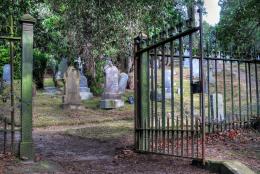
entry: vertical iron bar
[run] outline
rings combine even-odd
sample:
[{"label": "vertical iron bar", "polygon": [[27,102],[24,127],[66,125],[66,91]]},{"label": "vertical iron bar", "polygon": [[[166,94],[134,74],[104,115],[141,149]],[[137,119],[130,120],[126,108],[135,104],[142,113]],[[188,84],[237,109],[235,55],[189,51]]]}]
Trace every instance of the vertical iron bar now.
[{"label": "vertical iron bar", "polygon": [[[154,62],[155,58],[154,57],[155,55],[151,57],[151,91],[149,95],[149,97],[151,93],[152,94],[151,107],[151,126],[150,128],[152,129],[151,134],[152,134],[151,137],[151,151],[154,152],[154,103],[156,100],[154,102],[153,94],[154,96]],[[153,43],[154,45],[155,41],[153,38]],[[154,54],[156,50],[157,49],[154,49]]]},{"label": "vertical iron bar", "polygon": [[[210,106],[211,108],[210,97],[210,85],[209,80],[210,82],[209,74],[210,76],[209,69],[209,61],[211,60],[207,59],[207,83],[208,87],[207,91],[208,95],[208,131],[210,134],[211,130],[211,124],[212,126],[211,121],[211,111]],[[208,57],[209,57],[208,53],[207,56]]]},{"label": "vertical iron bar", "polygon": [[[10,41],[10,67],[11,83],[10,87],[11,99],[11,152],[14,153],[14,135],[15,119],[14,100],[14,67],[13,63],[14,55],[14,45],[13,41]],[[13,17],[14,16],[10,15],[9,24],[10,22],[10,34],[12,38],[14,36],[13,25]]]},{"label": "vertical iron bar", "polygon": [[234,98],[233,83],[233,65],[232,61],[230,61],[230,65],[231,77],[231,105],[232,119],[232,128],[234,129],[235,122],[234,115]]},{"label": "vertical iron bar", "polygon": [[165,45],[163,44],[161,48],[162,48],[162,58],[161,63],[162,61],[161,77],[162,81],[161,80],[162,86],[162,130],[163,146],[163,153],[165,153],[165,127],[166,129],[165,124],[166,123],[165,116]]},{"label": "vertical iron bar", "polygon": [[248,75],[247,64],[245,61],[245,68],[246,82],[246,99],[247,109],[246,116],[246,120],[247,126],[249,123],[249,118],[248,120],[249,116],[249,108],[248,93]]},{"label": "vertical iron bar", "polygon": [[252,107],[252,88],[251,79],[252,81],[251,76],[251,62],[249,62],[248,64],[248,68],[249,74],[248,72],[249,76],[249,95],[250,99],[249,97],[250,105],[250,111],[249,122],[251,119],[253,114]]},{"label": "vertical iron bar", "polygon": [[175,128],[174,123],[175,125],[174,118],[174,60],[173,53],[174,55],[173,50],[173,42],[171,42],[170,45],[171,62],[171,120],[172,118],[171,122],[172,126],[171,124],[172,134],[172,154],[174,154],[174,150],[175,134],[174,130]]},{"label": "vertical iron bar", "polygon": [[[184,123],[183,115],[184,117],[183,113],[184,115],[183,106],[184,106],[183,103],[183,42],[182,38],[179,38],[179,62],[180,62],[179,66],[180,72],[179,71],[180,75],[180,80],[179,78],[180,82],[180,108],[181,124],[181,156],[183,156],[184,144],[184,134],[183,129],[184,131],[184,126],[183,121]],[[181,26],[179,32],[181,32],[182,31]]]},{"label": "vertical iron bar", "polygon": [[[224,55],[223,62],[223,83],[224,97],[224,111],[225,125],[225,130],[227,130],[227,125],[229,121],[229,117],[227,115],[227,110],[226,103],[227,105],[226,100],[226,71],[225,73],[226,69],[225,71],[226,67],[225,69],[226,60],[225,62],[226,55]],[[229,128],[230,130],[230,127]]]},{"label": "vertical iron bar", "polygon": [[157,103],[157,67],[158,69],[157,60],[157,49],[155,49],[155,70],[154,74],[155,72],[154,78],[155,76],[155,130],[156,128],[155,135],[155,149],[157,153],[158,150],[158,118]]},{"label": "vertical iron bar", "polygon": [[[147,132],[146,140],[147,150],[150,151],[150,135],[151,137],[150,120],[151,120],[150,117],[151,116],[150,109],[150,102],[149,95],[151,90],[150,89],[150,50],[148,50],[147,53],[147,60],[148,58],[147,62],[148,60],[147,67],[147,72],[148,84],[148,88],[147,86],[148,90],[147,89],[146,94],[148,97],[148,102],[147,100],[148,104],[147,103],[148,107],[148,112],[149,110],[147,117],[147,121],[145,122],[147,122],[146,126]],[[147,46],[149,46],[149,39],[147,42]]]},{"label": "vertical iron bar", "polygon": [[139,81],[140,76],[139,72],[140,68],[140,55],[136,55],[136,53],[139,49],[140,51],[140,38],[136,38],[135,40],[134,51],[134,75],[135,81],[134,79],[135,87],[134,85],[135,97],[135,118],[134,116],[135,122],[135,149],[141,150],[140,149],[139,143],[140,135],[140,128],[139,124],[140,116],[140,90],[139,86],[140,80]]},{"label": "vertical iron bar", "polygon": [[205,126],[204,109],[204,85],[203,81],[204,81],[203,62],[203,29],[203,24],[202,13],[202,9],[201,5],[199,10],[200,26],[200,41],[199,45],[200,49],[200,72],[201,88],[202,93],[200,94],[201,102],[201,113],[202,121],[201,125],[202,129],[202,155],[203,165],[205,165]]},{"label": "vertical iron bar", "polygon": [[259,98],[258,83],[258,75],[257,64],[258,63],[254,62],[255,66],[255,76],[256,80],[255,78],[256,82],[256,94],[257,108],[257,117],[259,117]]},{"label": "vertical iron bar", "polygon": [[[217,121],[217,125],[216,128],[218,132],[219,130],[219,125],[220,119],[218,113],[218,85],[217,70],[217,60],[214,61],[215,65],[215,88],[216,100],[215,98],[216,106],[216,112],[215,111],[214,114],[216,113],[215,117],[216,116]],[[217,58],[216,51],[215,53],[215,58]],[[214,119],[215,121],[215,118]]]},{"label": "vertical iron bar", "polygon": [[239,90],[238,88],[239,98],[239,114],[240,122],[239,120],[240,124],[239,123],[241,129],[242,124],[241,126],[242,122],[242,116],[241,112],[242,114],[241,103],[241,86],[240,77],[241,79],[240,74],[240,61],[238,61],[238,86]]},{"label": "vertical iron bar", "polygon": [[[194,124],[194,109],[193,92],[192,88],[193,82],[193,56],[192,58],[193,54],[192,49],[193,41],[192,34],[190,34],[189,37],[189,54],[190,58],[189,56],[190,76],[190,104],[191,120],[191,138],[192,136],[191,141],[191,156],[194,157],[194,126],[193,128]],[[188,133],[188,130],[187,131]],[[187,138],[188,140],[188,137]],[[188,142],[187,143],[188,145]]]}]

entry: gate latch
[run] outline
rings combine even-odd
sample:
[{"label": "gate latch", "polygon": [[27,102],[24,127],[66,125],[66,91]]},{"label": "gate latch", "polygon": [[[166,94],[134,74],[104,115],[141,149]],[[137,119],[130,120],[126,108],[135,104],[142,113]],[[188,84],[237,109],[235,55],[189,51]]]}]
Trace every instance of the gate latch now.
[{"label": "gate latch", "polygon": [[197,82],[193,82],[191,87],[192,89],[192,93],[194,94],[198,93],[202,93],[202,90],[201,81],[195,81]]}]

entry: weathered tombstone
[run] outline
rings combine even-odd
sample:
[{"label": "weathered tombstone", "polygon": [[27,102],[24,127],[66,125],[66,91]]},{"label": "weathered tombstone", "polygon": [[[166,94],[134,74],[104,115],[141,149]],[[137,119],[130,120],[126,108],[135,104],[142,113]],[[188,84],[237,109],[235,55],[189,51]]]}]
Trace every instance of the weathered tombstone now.
[{"label": "weathered tombstone", "polygon": [[124,94],[125,92],[128,80],[128,75],[126,73],[122,73],[120,74],[119,83],[119,92],[120,94]]},{"label": "weathered tombstone", "polygon": [[118,108],[124,106],[124,102],[121,99],[121,95],[119,92],[119,72],[117,68],[113,65],[112,66],[112,62],[108,62],[108,64],[104,66],[105,78],[105,88],[100,105],[101,108],[104,109],[109,109]]},{"label": "weathered tombstone", "polygon": [[55,76],[56,80],[62,80],[64,76],[64,74],[66,71],[68,67],[67,63],[67,59],[66,58],[62,58],[62,59],[58,66],[58,71]]},{"label": "weathered tombstone", "polygon": [[80,72],[80,94],[81,100],[87,100],[93,97],[93,95],[90,91],[90,88],[88,86],[88,82],[86,77],[83,73],[83,64],[84,64],[81,59],[80,56],[76,61],[78,65],[78,68]]},{"label": "weathered tombstone", "polygon": [[81,104],[81,100],[79,91],[80,87],[79,89],[80,74],[78,70],[72,66],[70,66],[64,74],[65,86],[64,91],[65,89],[65,94],[63,98],[63,108],[76,109],[80,109],[82,108]]},{"label": "weathered tombstone", "polygon": [[[184,65],[183,63],[184,67],[185,68],[189,68],[189,58],[185,58],[184,59]],[[189,50],[186,49],[183,54],[184,56],[185,57],[189,57],[190,55]]]},{"label": "weathered tombstone", "polygon": [[59,92],[57,88],[55,87],[50,86],[48,87],[44,87],[44,89],[43,94],[50,95],[54,95],[58,93]]},{"label": "weathered tombstone", "polygon": [[5,64],[3,67],[3,83],[9,85],[11,84],[11,69],[10,64]]},{"label": "weathered tombstone", "polygon": [[80,94],[81,100],[87,100],[93,97],[93,95],[90,91],[90,87],[89,89],[87,79],[82,72],[80,72]]},{"label": "weathered tombstone", "polygon": [[214,73],[212,69],[209,69],[209,83],[211,84],[215,84],[215,79],[213,75],[213,73]]},{"label": "weathered tombstone", "polygon": [[192,63],[193,69],[193,77],[195,78],[199,78],[200,74],[200,71],[199,60],[193,60],[193,65]]},{"label": "weathered tombstone", "polygon": [[[211,94],[210,97],[210,104],[211,116],[211,120],[215,121],[213,122],[219,121],[223,121],[224,119],[224,111],[223,98],[222,94],[218,93],[219,94]],[[218,103],[216,103],[216,96],[218,100]]]},{"label": "weathered tombstone", "polygon": [[165,71],[165,97],[166,99],[170,99],[171,97],[171,70],[167,69]]}]

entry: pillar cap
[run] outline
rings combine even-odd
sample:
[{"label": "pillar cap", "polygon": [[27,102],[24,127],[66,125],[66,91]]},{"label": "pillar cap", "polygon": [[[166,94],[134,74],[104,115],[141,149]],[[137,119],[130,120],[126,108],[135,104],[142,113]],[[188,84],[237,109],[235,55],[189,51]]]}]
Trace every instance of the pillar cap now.
[{"label": "pillar cap", "polygon": [[32,16],[28,14],[25,14],[22,16],[20,21],[23,23],[23,22],[26,23],[36,23],[36,19],[32,17]]}]

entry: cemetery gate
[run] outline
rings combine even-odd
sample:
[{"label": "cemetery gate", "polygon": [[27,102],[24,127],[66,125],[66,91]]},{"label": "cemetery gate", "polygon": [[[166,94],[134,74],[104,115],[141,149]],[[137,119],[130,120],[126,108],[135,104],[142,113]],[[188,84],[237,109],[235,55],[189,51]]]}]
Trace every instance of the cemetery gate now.
[{"label": "cemetery gate", "polygon": [[258,70],[260,62],[256,59],[256,55],[250,55],[227,52],[205,52],[203,45],[202,11],[200,7],[195,15],[195,7],[188,9],[189,19],[183,23],[178,25],[150,38],[141,33],[135,40],[135,96],[136,100],[135,107],[135,149],[140,152],[145,152],[171,155],[179,157],[185,157],[198,160],[205,161],[205,145],[208,135],[214,132],[234,129],[248,126],[254,117],[259,117],[259,107]]},{"label": "cemetery gate", "polygon": [[[13,154],[17,155],[21,158],[30,160],[33,159],[32,132],[32,74],[33,52],[33,26],[35,22],[34,18],[27,14],[22,17],[20,21],[21,23],[22,37],[18,37],[14,36],[14,31],[15,29],[13,16],[11,14],[9,17],[8,26],[6,27],[8,32],[9,32],[9,36],[0,36],[0,44],[9,47],[9,64],[6,64],[3,68],[3,77],[1,77],[0,96],[0,131],[3,135],[0,139],[1,139],[0,148],[0,153],[5,153],[9,152]],[[22,49],[21,58],[21,62],[16,61],[20,55],[18,52],[20,46],[19,42],[21,41],[21,51]],[[18,74],[16,79],[14,79],[15,75],[14,68],[18,68],[17,72],[22,72]]]}]

